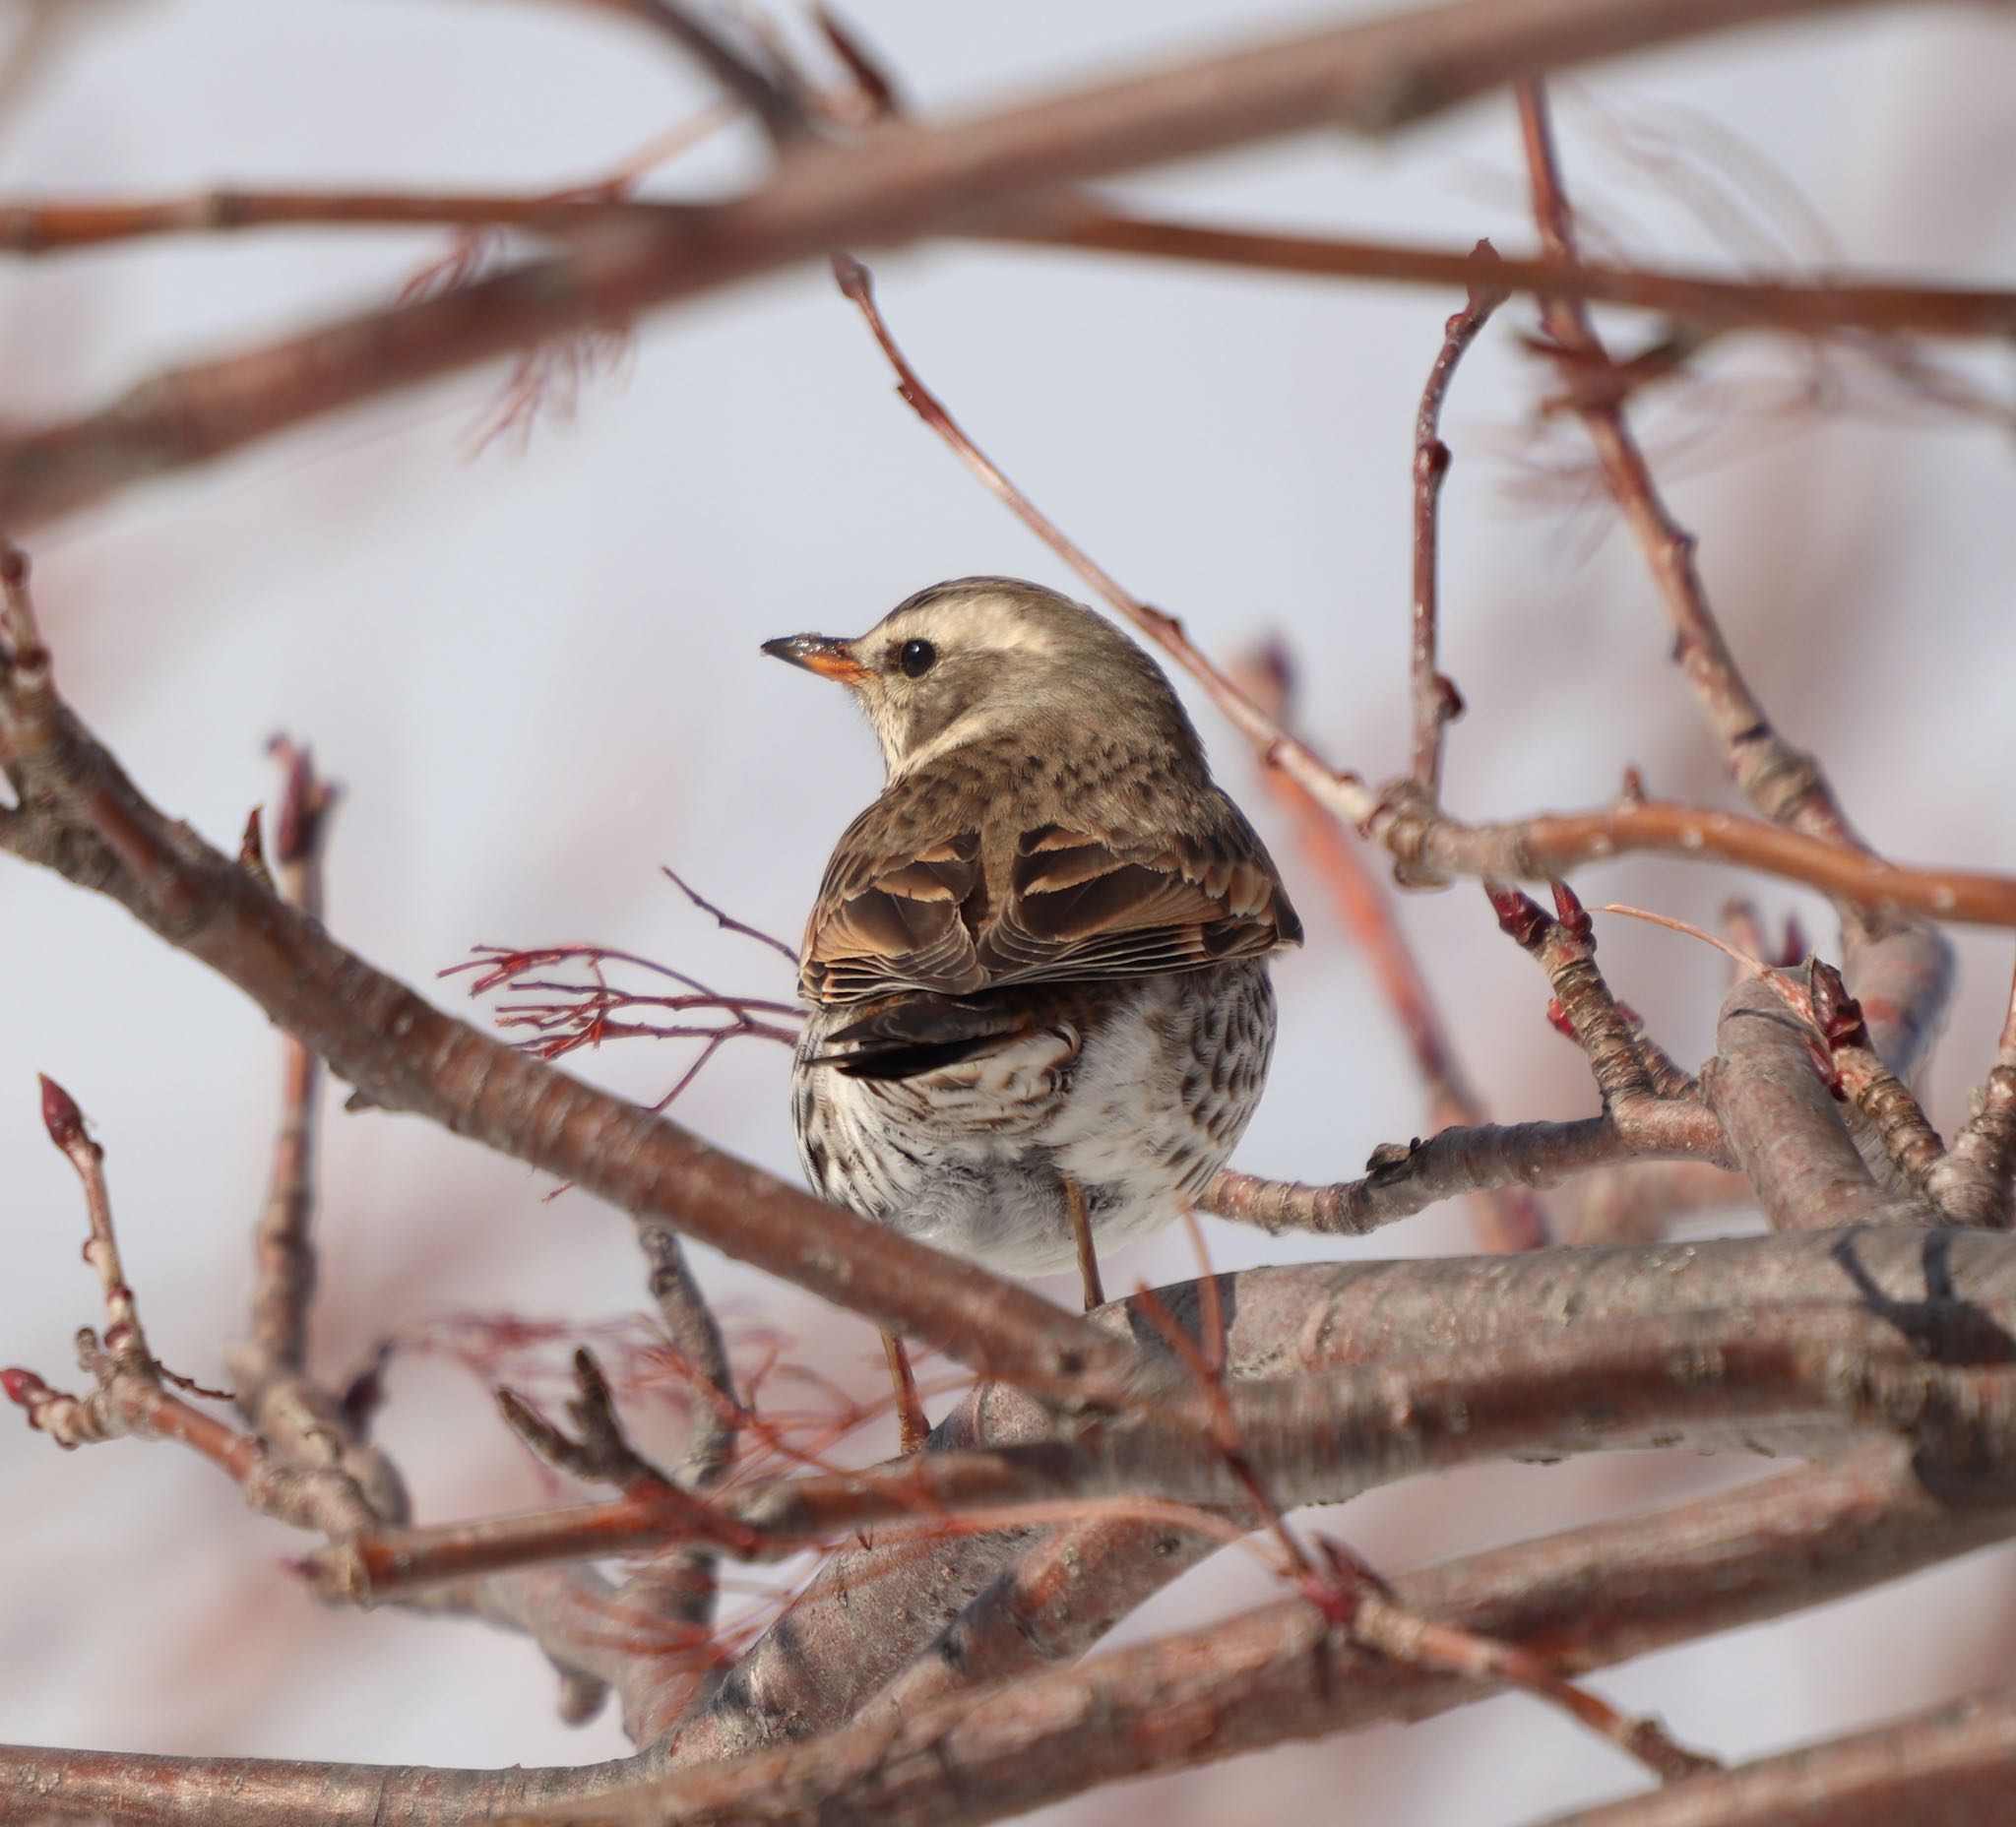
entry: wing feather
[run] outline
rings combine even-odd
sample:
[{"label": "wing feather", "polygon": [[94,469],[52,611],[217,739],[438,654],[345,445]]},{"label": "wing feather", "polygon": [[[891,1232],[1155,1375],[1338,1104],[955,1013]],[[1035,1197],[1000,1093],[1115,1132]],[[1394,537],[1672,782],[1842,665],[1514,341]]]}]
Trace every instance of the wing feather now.
[{"label": "wing feather", "polygon": [[806,936],[801,981],[805,995],[824,1003],[858,1001],[910,991],[964,998],[1008,985],[1130,976],[1191,970],[1298,943],[1302,931],[1266,849],[1236,808],[1214,788],[1196,796],[1191,830],[1130,833],[1082,829],[1056,822],[1023,825],[1009,805],[972,827],[912,842],[917,822],[891,816],[887,796],[856,821],[837,851]]}]

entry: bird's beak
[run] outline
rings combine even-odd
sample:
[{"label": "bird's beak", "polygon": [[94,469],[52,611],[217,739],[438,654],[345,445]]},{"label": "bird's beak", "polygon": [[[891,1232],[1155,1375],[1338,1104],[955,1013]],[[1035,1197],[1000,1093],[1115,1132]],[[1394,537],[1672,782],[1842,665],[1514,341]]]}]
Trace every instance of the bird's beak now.
[{"label": "bird's beak", "polygon": [[762,652],[823,676],[854,686],[872,675],[870,669],[854,659],[850,651],[851,643],[842,638],[808,634],[770,640],[762,644]]}]

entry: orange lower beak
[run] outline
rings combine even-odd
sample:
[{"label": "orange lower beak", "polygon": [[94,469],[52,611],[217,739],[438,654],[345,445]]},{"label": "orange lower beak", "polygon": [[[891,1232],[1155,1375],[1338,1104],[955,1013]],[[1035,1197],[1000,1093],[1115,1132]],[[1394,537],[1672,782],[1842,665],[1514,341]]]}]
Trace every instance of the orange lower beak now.
[{"label": "orange lower beak", "polygon": [[802,634],[762,643],[763,652],[823,676],[850,685],[856,684],[870,676],[870,669],[854,659],[850,651],[850,643],[840,638]]}]

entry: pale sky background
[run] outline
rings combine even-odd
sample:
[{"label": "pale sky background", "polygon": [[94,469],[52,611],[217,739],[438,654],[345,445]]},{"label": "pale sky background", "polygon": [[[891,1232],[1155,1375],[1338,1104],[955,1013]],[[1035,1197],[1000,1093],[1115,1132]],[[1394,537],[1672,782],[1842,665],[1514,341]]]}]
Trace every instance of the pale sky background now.
[{"label": "pale sky background", "polygon": [[[809,269],[648,322],[627,364],[516,453],[466,448],[501,370],[352,414],[32,534],[44,625],[72,698],[158,801],[223,843],[273,788],[261,745],[278,728],[310,740],[346,790],[332,856],[332,925],[362,954],[420,986],[478,941],[607,939],[752,991],[788,991],[780,960],[711,929],[658,876],[668,863],[743,917],[793,938],[833,838],[879,783],[873,741],[839,695],[757,655],[759,640],[808,627],[855,633],[917,586],[976,570],[1071,581],[909,415],[856,318]],[[1405,762],[1409,448],[1415,402],[1452,299],[1427,293],[946,247],[876,262],[896,333],[985,447],[1102,560],[1223,658],[1279,633],[1301,662],[1308,733],[1338,764],[1384,776]],[[591,1760],[624,1748],[613,1720],[563,1728],[538,1652],[479,1626],[318,1610],[277,1565],[300,1544],[188,1456],[133,1442],[64,1456],[0,1415],[0,1738],[121,1748],[463,1765]],[[1916,410],[1763,422],[1724,403],[1716,441],[1665,469],[1742,663],[1792,737],[1816,747],[1872,841],[1906,857],[2016,867],[2008,764],[2016,536],[2008,428]],[[419,0],[126,0],[73,39],[0,129],[0,194],[170,193],[220,184],[552,187],[592,175],[705,103],[706,86],[653,39],[580,8]],[[126,1258],[156,1349],[174,1368],[215,1383],[240,1320],[276,1095],[276,1040],[247,1003],[103,902],[1,865],[0,1158],[9,1164],[0,1357],[71,1383],[70,1334],[96,1314],[74,1180],[39,1129],[33,1072],[67,1084],[106,1146]],[[1686,207],[1701,168],[1791,262],[1830,258],[1788,193],[1856,264],[2007,284],[2016,240],[2016,29],[1982,12],[1923,5],[1736,37],[1601,69],[1559,95],[1571,185],[1605,227],[1667,260],[1762,265],[1758,239]],[[1726,791],[1636,553],[1574,494],[1533,493],[1534,465],[1580,455],[1531,422],[1543,373],[1520,351],[1515,305],[1462,372],[1448,415],[1446,658],[1472,708],[1450,739],[1450,803],[1478,818],[1600,801],[1634,761],[1662,793]],[[418,1122],[332,1108],[325,1153],[319,1364],[340,1371],[382,1336],[471,1310],[587,1323],[637,1309],[642,1271],[621,1219]],[[6,414],[29,421],[91,407],[155,367],[392,296],[445,237],[321,232],[120,248],[0,270]],[[1600,1690],[1732,1759],[1866,1723],[2009,1674],[2016,1607],[2009,1557],[1992,1553],[1881,1595],[1599,1676]],[[1263,1816],[1316,1794],[1389,1826],[1520,1819],[1638,1787],[1630,1765],[1517,1696],[1445,1718],[1096,1796],[1045,1819],[1199,1823]],[[1329,1180],[1423,1125],[1418,1090],[1388,1016],[1228,727],[1199,705],[1223,776],[1276,840],[1312,941],[1278,973],[1287,1011],[1271,1093],[1238,1157],[1254,1170]],[[1528,248],[1510,102],[1493,99],[1382,148],[1323,134],[1118,187],[1171,209],[1361,232]],[[954,112],[1324,15],[1304,5],[1031,1],[1012,9],[852,0],[850,11],[927,111]],[[1541,981],[1463,887],[1404,909],[1474,1074],[1508,1120],[1594,1108],[1580,1057],[1544,1028]],[[1608,1464],[1483,1472],[1383,1494],[1325,1520],[1384,1569],[1607,1513],[1752,1468]],[[465,1371],[417,1358],[395,1370],[385,1427],[433,1521],[533,1501],[536,1480]],[[1708,1051],[1722,964],[1682,938],[1606,923],[1610,978],[1684,1061]],[[782,1051],[746,1044],[720,1059],[679,1107],[703,1135],[792,1175]],[[874,1335],[701,1250],[698,1268],[739,1328],[785,1334],[800,1358],[872,1389]],[[1962,996],[1930,1082],[1933,1119],[1950,1130],[1987,1057],[2011,960],[2008,940],[1962,935]],[[1587,876],[1588,891],[1710,922],[1732,891],[1827,931],[1811,899],[1718,868],[1631,861]],[[1468,1248],[1465,1217],[1446,1210],[1342,1247],[1209,1228],[1215,1264]],[[1126,1626],[1149,1635],[1269,1595],[1262,1573],[1230,1555]],[[638,1042],[576,1066],[640,1095],[662,1089],[681,1062]],[[1648,174],[1616,156],[1620,118],[1671,132],[1690,162]],[[1108,1265],[1109,1286],[1195,1271],[1179,1232]],[[748,147],[730,140],[662,174],[662,193],[733,176]],[[1751,343],[1707,370],[1793,378],[1796,355]],[[2007,356],[1971,371],[2007,392]]]}]

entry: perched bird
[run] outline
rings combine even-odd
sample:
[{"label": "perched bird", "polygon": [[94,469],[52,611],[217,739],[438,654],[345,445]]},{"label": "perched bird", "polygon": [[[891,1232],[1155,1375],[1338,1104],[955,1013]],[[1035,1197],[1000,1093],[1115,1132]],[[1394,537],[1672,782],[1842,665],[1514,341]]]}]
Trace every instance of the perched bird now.
[{"label": "perched bird", "polygon": [[[840,838],[803,936],[799,989],[810,1010],[792,1069],[792,1115],[804,1171],[821,1195],[912,1236],[1004,1272],[1034,1275],[1080,1263],[1088,1307],[1102,1300],[1093,1241],[1126,1244],[1166,1225],[1225,1163],[1258,1103],[1278,1022],[1267,958],[1302,932],[1263,842],[1211,777],[1200,740],[1160,667],[1112,623],[1050,590],[1017,580],[976,576],[924,589],[855,640],[804,634],[765,643],[763,651],[849,686],[879,736],[888,772],[883,791]],[[899,1340],[887,1340],[911,1447],[921,1424]]]}]

